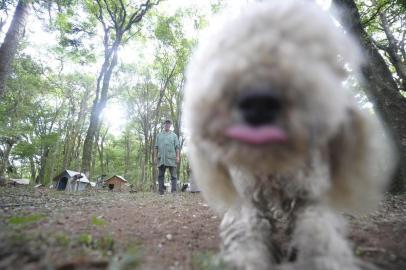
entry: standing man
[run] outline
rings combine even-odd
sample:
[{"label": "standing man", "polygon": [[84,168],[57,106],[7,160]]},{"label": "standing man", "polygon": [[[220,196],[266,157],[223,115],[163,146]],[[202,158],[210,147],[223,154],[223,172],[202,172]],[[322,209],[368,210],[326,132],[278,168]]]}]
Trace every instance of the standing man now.
[{"label": "standing man", "polygon": [[158,176],[159,192],[160,196],[164,194],[164,177],[166,169],[168,167],[171,175],[171,192],[176,192],[176,186],[177,182],[176,171],[177,163],[178,165],[180,159],[179,142],[178,138],[176,134],[170,130],[171,124],[171,120],[165,120],[164,125],[164,131],[158,134],[155,145],[154,156],[154,161],[157,165],[159,170]]}]

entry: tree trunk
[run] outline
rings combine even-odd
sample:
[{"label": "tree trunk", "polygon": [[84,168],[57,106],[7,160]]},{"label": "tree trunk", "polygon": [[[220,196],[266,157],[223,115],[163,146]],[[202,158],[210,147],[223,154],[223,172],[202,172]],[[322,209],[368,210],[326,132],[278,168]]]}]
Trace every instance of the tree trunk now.
[{"label": "tree trunk", "polygon": [[[96,131],[95,138],[96,145],[94,147],[93,145],[92,155],[91,168],[90,166],[91,175],[93,175],[95,174],[95,170],[97,157],[97,152],[98,144],[100,137],[100,132],[102,124],[102,120],[101,122],[100,120]],[[102,142],[104,139],[105,138],[102,138]],[[106,134],[107,132],[109,130],[106,130]]]},{"label": "tree trunk", "polygon": [[104,144],[106,136],[108,132],[108,129],[106,129],[106,130],[102,136],[100,141],[101,142],[97,144],[97,149],[99,154],[99,158],[101,171],[101,175],[104,175],[105,173],[105,168],[104,163],[105,165],[104,158]]},{"label": "tree trunk", "polygon": [[379,15],[381,20],[382,26],[388,41],[388,45],[385,49],[389,56],[390,61],[396,70],[397,74],[401,80],[401,84],[400,84],[403,91],[406,91],[406,63],[403,63],[401,57],[398,53],[397,44],[398,43],[394,36],[389,27],[389,24],[385,13],[381,12]]},{"label": "tree trunk", "polygon": [[141,163],[142,164],[141,167],[141,185],[143,188],[146,182],[145,180],[146,178],[146,169],[147,163],[146,158],[146,154],[145,154],[148,150],[145,145],[145,143],[144,142],[143,151],[143,155]]},{"label": "tree trunk", "polygon": [[100,82],[103,77],[103,82],[101,88],[101,94],[99,98],[98,91],[94,101],[91,113],[90,122],[86,137],[84,142],[82,160],[82,167],[81,171],[84,172],[87,177],[90,177],[90,168],[92,157],[92,151],[95,137],[100,121],[100,115],[104,108],[107,102],[107,95],[110,81],[113,70],[117,63],[117,52],[118,48],[113,47],[112,58],[110,63],[110,59],[106,59],[100,72],[97,88],[100,89]]},{"label": "tree trunk", "polygon": [[360,15],[354,0],[333,0],[343,11],[345,15],[341,18],[341,22],[345,28],[350,30],[361,45],[369,60],[367,64],[363,67],[362,71],[367,83],[365,90],[367,95],[388,125],[389,128],[397,139],[400,152],[400,166],[391,186],[391,191],[395,193],[405,192],[406,169],[406,98],[402,96],[392,75],[382,56],[378,52],[371,39],[364,29],[361,23]]},{"label": "tree trunk", "polygon": [[124,177],[127,178],[128,178],[128,174],[130,163],[131,146],[130,141],[130,134],[126,132],[125,135],[125,160]]},{"label": "tree trunk", "polygon": [[[95,15],[98,21],[103,25],[104,35],[103,41],[105,58],[97,80],[96,96],[93,105],[89,127],[83,147],[82,164],[82,170],[88,177],[89,175],[94,138],[99,121],[99,117],[105,106],[107,101],[107,97],[111,75],[117,63],[117,53],[123,39],[124,34],[130,31],[132,27],[140,22],[149,9],[158,4],[160,0],[153,2],[149,0],[135,8],[133,13],[127,13],[126,7],[122,1],[112,1],[108,4],[107,1],[96,0],[94,6],[96,13]],[[112,34],[114,34],[114,39],[112,39]]]},{"label": "tree trunk", "polygon": [[72,151],[71,158],[68,163],[68,167],[74,166],[73,167],[74,170],[80,171],[80,153],[82,142],[82,128],[83,130],[85,123],[85,119],[87,118],[89,111],[88,113],[87,101],[90,97],[90,89],[86,89],[86,92],[85,92],[80,104],[80,108],[76,123],[75,124],[73,130],[73,135]]},{"label": "tree trunk", "polygon": [[76,145],[74,153],[73,158],[74,161],[72,165],[74,170],[76,171],[80,171],[81,165],[81,158],[80,158],[82,150],[81,145],[82,147],[82,138],[81,134],[78,134],[77,138]]},{"label": "tree trunk", "polygon": [[[141,172],[137,170],[136,181],[135,181],[137,184],[137,188],[143,191],[146,190],[143,188],[145,188],[144,184],[142,181],[143,177],[142,166],[141,167]],[[143,146],[141,145],[139,145],[139,147],[137,151],[135,164],[142,164],[143,162]]]},{"label": "tree trunk", "polygon": [[86,137],[83,145],[82,164],[81,171],[89,178],[90,169],[92,157],[92,152],[94,140],[94,138],[97,128],[99,120],[100,111],[98,108],[99,106],[97,101],[95,101],[93,105],[92,111],[91,114],[89,127],[87,131]]},{"label": "tree trunk", "polygon": [[71,142],[72,144],[72,138],[71,138],[73,134],[72,134],[73,132],[70,127],[70,125],[69,124],[65,134],[65,139],[63,152],[63,158],[62,165],[63,169],[67,169],[68,167],[68,165],[71,159],[71,153],[72,147]]},{"label": "tree trunk", "polygon": [[10,164],[9,159],[10,153],[12,148],[16,142],[16,140],[12,139],[6,139],[5,142],[5,146],[3,151],[0,150],[0,158],[1,156],[0,165],[0,178],[4,178],[5,176],[6,169],[8,168]]},{"label": "tree trunk", "polygon": [[7,33],[3,42],[0,48],[0,98],[4,95],[5,89],[6,81],[10,73],[10,69],[16,53],[19,42],[23,35],[26,23],[26,18],[28,17],[29,9],[29,1],[25,0],[20,0],[17,5],[13,18]]},{"label": "tree trunk", "polygon": [[103,147],[103,143],[99,143],[101,144],[97,144],[97,150],[98,150],[100,166],[101,172],[100,174],[103,175],[104,173],[104,155],[103,151],[104,151]]},{"label": "tree trunk", "polygon": [[63,156],[62,169],[68,169],[69,164],[71,160],[71,156],[73,148],[72,141],[75,139],[73,138],[74,132],[73,127],[74,123],[74,119],[75,111],[74,105],[71,105],[71,107],[70,111],[68,115],[68,119],[69,119],[65,125],[64,130],[65,128],[65,139],[63,152]]},{"label": "tree trunk", "polygon": [[35,180],[36,184],[43,184],[44,182],[45,175],[48,158],[49,152],[50,150],[48,146],[46,146],[40,160],[40,169],[38,175]]},{"label": "tree trunk", "polygon": [[35,163],[33,157],[31,157],[29,158],[30,166],[30,170],[31,176],[30,178],[32,182],[35,181],[36,177],[36,170]]},{"label": "tree trunk", "polygon": [[[148,142],[148,138],[147,136],[144,140],[144,152],[143,173],[144,174],[143,183],[147,182],[148,177],[146,171],[147,173],[146,167],[150,165],[150,146],[149,148],[150,143]],[[154,163],[152,167],[155,167]]]},{"label": "tree trunk", "polygon": [[[62,152],[61,151],[61,145],[57,143],[56,145],[55,145],[51,148],[47,164],[48,171],[45,171],[48,173],[45,173],[44,178],[51,179],[56,176],[63,170],[61,165],[62,165],[61,159],[58,158],[58,153]],[[48,180],[47,182],[43,182],[42,184],[48,184],[49,182]]]},{"label": "tree trunk", "polygon": [[88,175],[95,175],[96,162],[97,158],[97,150],[96,148],[98,147],[93,146],[92,157],[91,165],[90,170],[91,173]]}]

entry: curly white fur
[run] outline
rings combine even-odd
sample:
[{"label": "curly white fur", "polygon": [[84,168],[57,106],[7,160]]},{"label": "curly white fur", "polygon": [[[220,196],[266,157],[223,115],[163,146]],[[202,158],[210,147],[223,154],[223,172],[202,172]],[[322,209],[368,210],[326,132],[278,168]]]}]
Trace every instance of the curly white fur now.
[{"label": "curly white fur", "polygon": [[[273,265],[281,269],[331,270],[336,269],[360,269],[362,264],[352,254],[349,243],[345,239],[345,223],[336,211],[361,211],[376,205],[393,168],[392,148],[376,115],[360,110],[343,82],[349,75],[348,70],[357,71],[361,61],[361,53],[351,38],[334,25],[330,16],[309,1],[270,1],[252,4],[236,18],[224,21],[209,30],[199,44],[188,66],[185,99],[185,120],[190,132],[190,159],[193,171],[207,201],[225,215],[221,224],[222,258],[230,267],[237,269],[271,269]],[[227,128],[244,124],[244,120],[235,105],[236,97],[243,95],[253,87],[274,89],[283,106],[275,124],[286,134],[287,140],[282,143],[275,142],[253,145],[227,137]],[[279,248],[275,236],[279,221],[289,226],[287,235],[291,238],[291,245]]]}]

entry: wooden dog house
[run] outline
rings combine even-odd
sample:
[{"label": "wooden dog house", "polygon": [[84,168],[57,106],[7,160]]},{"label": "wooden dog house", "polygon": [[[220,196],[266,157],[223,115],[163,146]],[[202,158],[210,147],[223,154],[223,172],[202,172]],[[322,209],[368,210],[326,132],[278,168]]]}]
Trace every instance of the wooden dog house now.
[{"label": "wooden dog house", "polygon": [[117,191],[115,190],[121,191],[124,189],[124,185],[128,183],[128,182],[124,177],[117,175],[115,175],[110,178],[106,180],[105,181],[105,185],[108,189],[112,191]]}]

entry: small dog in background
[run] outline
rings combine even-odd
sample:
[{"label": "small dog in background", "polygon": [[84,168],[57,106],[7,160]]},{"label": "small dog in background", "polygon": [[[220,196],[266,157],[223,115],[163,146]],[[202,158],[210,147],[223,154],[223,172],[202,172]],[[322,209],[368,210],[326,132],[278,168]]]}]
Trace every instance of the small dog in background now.
[{"label": "small dog in background", "polygon": [[[354,256],[345,234],[345,223],[339,212],[363,211],[376,205],[391,174],[394,162],[391,145],[377,116],[370,112],[360,110],[354,100],[347,84],[343,83],[352,72],[357,73],[361,60],[360,50],[350,37],[337,27],[327,13],[309,1],[286,1],[255,2],[237,17],[214,26],[200,42],[188,66],[185,93],[185,122],[190,131],[190,161],[197,181],[207,201],[224,215],[220,228],[222,243],[220,257],[230,269],[249,269],[354,270],[370,267]],[[278,242],[277,231],[284,225],[289,244]]]}]

